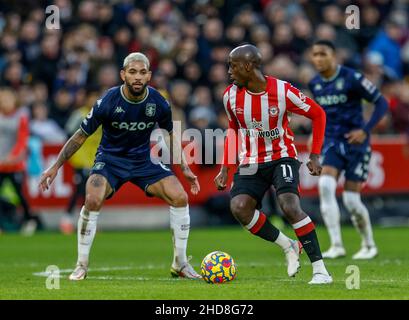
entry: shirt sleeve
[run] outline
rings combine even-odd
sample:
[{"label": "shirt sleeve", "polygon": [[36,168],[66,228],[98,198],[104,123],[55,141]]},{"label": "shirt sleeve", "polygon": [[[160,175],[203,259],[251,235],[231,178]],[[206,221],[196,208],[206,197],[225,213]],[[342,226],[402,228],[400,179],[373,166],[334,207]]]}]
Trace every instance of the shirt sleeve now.
[{"label": "shirt sleeve", "polygon": [[162,113],[160,119],[158,120],[158,124],[160,128],[164,129],[169,132],[172,132],[173,130],[172,112],[171,107],[168,101],[166,99],[163,104]]},{"label": "shirt sleeve", "polygon": [[324,139],[325,131],[326,119],[326,115],[324,110],[312,99],[306,96],[300,91],[296,88],[288,84],[286,92],[286,96],[287,110],[297,114],[302,115],[312,120],[312,133],[313,137],[312,148],[311,153],[320,154]]},{"label": "shirt sleeve", "polygon": [[92,135],[98,128],[102,123],[103,119],[103,100],[102,98],[97,100],[93,107],[88,114],[83,120],[81,123],[80,127],[84,133],[88,135]]},{"label": "shirt sleeve", "polygon": [[223,159],[223,166],[230,167],[235,165],[237,159],[238,137],[238,128],[239,128],[236,117],[234,115],[230,107],[229,96],[229,90],[226,90],[223,97],[223,102],[228,119],[229,126],[227,130],[227,134],[225,140]]},{"label": "shirt sleeve", "polygon": [[360,97],[368,101],[369,102],[373,103],[377,101],[381,95],[380,91],[377,88],[374,84],[360,73],[359,72],[355,72],[353,76],[352,84],[353,88],[358,94]]}]

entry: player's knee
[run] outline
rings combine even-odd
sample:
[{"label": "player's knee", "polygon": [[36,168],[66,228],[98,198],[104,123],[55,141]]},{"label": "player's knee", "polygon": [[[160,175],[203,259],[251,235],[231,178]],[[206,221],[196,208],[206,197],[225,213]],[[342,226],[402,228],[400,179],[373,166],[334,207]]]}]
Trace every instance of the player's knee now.
[{"label": "player's knee", "polygon": [[287,202],[285,203],[281,203],[281,208],[286,215],[288,215],[293,216],[302,214],[303,212],[299,205],[293,203],[289,203]]},{"label": "player's knee", "polygon": [[92,211],[98,211],[101,209],[103,202],[103,198],[97,195],[93,194],[87,194],[85,200],[85,206],[87,210]]},{"label": "player's knee", "polygon": [[363,205],[361,200],[360,193],[356,192],[346,191],[344,191],[342,195],[343,202],[348,211],[352,213],[353,214],[360,211],[359,208]]},{"label": "player's knee", "polygon": [[292,197],[281,196],[279,199],[279,203],[282,210],[285,216],[290,223],[292,223],[292,221],[298,221],[303,218],[304,218],[306,214],[302,210],[298,201],[294,201],[294,198]]},{"label": "player's knee", "polygon": [[231,211],[233,215],[240,223],[244,225],[248,224],[251,220],[250,213],[251,211],[255,212],[249,208],[249,205],[246,200],[239,197],[236,197],[231,200],[230,207]]},{"label": "player's knee", "polygon": [[321,198],[321,200],[326,200],[330,199],[335,196],[336,188],[337,183],[335,178],[329,175],[322,175],[324,176],[320,176],[318,183],[319,191]]},{"label": "player's knee", "polygon": [[186,207],[188,204],[188,196],[186,192],[184,191],[180,191],[182,192],[179,192],[172,197],[170,205],[174,207]]}]

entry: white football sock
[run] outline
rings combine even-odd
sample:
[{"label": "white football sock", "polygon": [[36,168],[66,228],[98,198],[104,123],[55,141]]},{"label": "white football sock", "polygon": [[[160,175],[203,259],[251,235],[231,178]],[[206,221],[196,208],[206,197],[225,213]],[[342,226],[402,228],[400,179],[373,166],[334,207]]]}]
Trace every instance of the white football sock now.
[{"label": "white football sock", "polygon": [[99,212],[95,211],[89,211],[83,206],[81,210],[80,215],[78,222],[77,236],[78,238],[78,262],[87,266],[89,262],[89,255],[90,251],[96,231],[97,223]]},{"label": "white football sock", "polygon": [[284,250],[288,249],[292,244],[291,239],[289,238],[284,234],[280,231],[279,235],[275,241],[276,244]]},{"label": "white football sock", "polygon": [[314,274],[319,273],[327,275],[329,275],[329,274],[326,268],[322,259],[319,260],[312,263],[313,273]]},{"label": "white football sock", "polygon": [[351,219],[353,224],[360,234],[362,239],[362,246],[370,247],[375,246],[371,224],[368,210],[361,200],[360,193],[356,192],[348,191],[343,191],[343,200],[344,204],[347,209],[351,214]]},{"label": "white football sock", "polygon": [[174,259],[172,265],[177,267],[182,265],[183,263],[187,262],[187,257],[186,252],[189,233],[190,225],[189,207],[188,205],[185,207],[176,207],[170,206],[170,226],[173,234],[172,234],[174,249]]},{"label": "white football sock", "polygon": [[320,209],[323,219],[328,231],[330,238],[331,246],[336,246],[343,247],[341,232],[340,221],[340,210],[337,202],[336,195],[336,187],[337,183],[335,178],[328,175],[324,175],[319,178]]}]

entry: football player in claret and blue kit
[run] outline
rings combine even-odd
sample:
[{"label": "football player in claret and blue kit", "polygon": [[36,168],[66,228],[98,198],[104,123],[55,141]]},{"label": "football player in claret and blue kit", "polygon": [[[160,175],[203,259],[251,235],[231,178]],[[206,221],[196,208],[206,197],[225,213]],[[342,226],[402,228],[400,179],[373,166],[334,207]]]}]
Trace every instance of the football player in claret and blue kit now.
[{"label": "football player in claret and blue kit", "polygon": [[[125,183],[129,181],[143,190],[147,196],[154,196],[164,200],[170,207],[170,223],[173,234],[174,256],[171,271],[172,276],[196,279],[201,278],[190,265],[186,253],[190,224],[188,197],[181,184],[169,167],[150,157],[150,136],[156,125],[172,134],[173,127],[171,107],[162,95],[147,83],[151,80],[150,62],[144,54],[136,52],[130,54],[124,59],[123,68],[120,73],[123,84],[108,90],[95,104],[76,132],[63,147],[55,163],[43,173],[39,184],[43,191],[47,189],[55,178],[59,169],[81,146],[87,138],[101,125],[103,130],[102,138],[96,156],[94,165],[87,181],[85,203],[81,210],[78,225],[78,258],[76,268],[69,277],[70,280],[82,280],[87,276],[90,250],[95,236],[98,216],[105,199],[109,198]],[[190,169],[183,154],[179,141],[170,133],[170,145],[174,146],[173,155],[181,160],[181,168],[185,178],[190,182],[192,194],[196,195],[201,190],[197,178]]]},{"label": "football player in claret and blue kit", "polygon": [[[386,100],[375,86],[359,72],[353,69],[337,64],[335,47],[331,42],[324,40],[318,40],[312,47],[312,61],[319,74],[310,81],[309,86],[316,100],[326,112],[327,118],[324,146],[322,150],[323,160],[323,167],[319,181],[320,206],[323,219],[329,232],[331,243],[329,250],[323,253],[323,258],[335,258],[347,255],[342,240],[340,226],[340,212],[336,197],[337,182],[341,173],[344,172],[345,178],[344,190],[342,194],[343,203],[351,215],[351,220],[362,237],[361,249],[353,255],[353,259],[373,259],[378,253],[373,237],[372,229],[368,210],[361,200],[361,189],[368,176],[369,163],[371,154],[370,139],[370,132],[385,114],[388,108]],[[375,108],[369,120],[366,124],[363,117],[362,98],[374,104]]]}]

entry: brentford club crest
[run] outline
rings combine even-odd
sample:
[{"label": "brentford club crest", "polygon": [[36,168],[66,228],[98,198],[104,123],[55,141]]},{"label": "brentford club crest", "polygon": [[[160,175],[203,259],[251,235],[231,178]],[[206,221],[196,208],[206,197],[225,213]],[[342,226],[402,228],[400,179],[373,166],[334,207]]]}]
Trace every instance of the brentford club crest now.
[{"label": "brentford club crest", "polygon": [[155,115],[156,109],[156,104],[152,103],[147,103],[146,106],[145,112],[146,116],[147,116],[151,117]]},{"label": "brentford club crest", "polygon": [[272,117],[276,117],[278,114],[278,107],[274,106],[270,106],[269,108],[269,112]]}]

